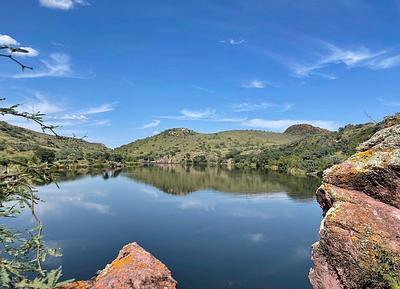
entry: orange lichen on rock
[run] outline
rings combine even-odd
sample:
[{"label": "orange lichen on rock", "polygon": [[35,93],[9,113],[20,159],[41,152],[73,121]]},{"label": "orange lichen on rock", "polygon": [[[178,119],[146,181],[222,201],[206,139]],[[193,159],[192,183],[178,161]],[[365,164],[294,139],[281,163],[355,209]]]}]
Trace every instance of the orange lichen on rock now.
[{"label": "orange lichen on rock", "polygon": [[119,253],[118,257],[95,277],[88,281],[83,281],[73,282],[57,288],[58,289],[145,289],[177,289],[177,282],[172,278],[170,270],[166,266],[136,243],[132,243],[123,247],[123,248]]},{"label": "orange lichen on rock", "polygon": [[325,216],[320,229],[320,241],[313,245],[312,259],[314,264],[309,277],[314,289],[347,289],[370,288],[378,289],[395,288],[400,288],[400,138],[400,124],[378,132],[369,141],[359,146],[359,152],[343,163],[335,166],[325,172],[323,185],[317,190],[317,199],[323,209]]}]

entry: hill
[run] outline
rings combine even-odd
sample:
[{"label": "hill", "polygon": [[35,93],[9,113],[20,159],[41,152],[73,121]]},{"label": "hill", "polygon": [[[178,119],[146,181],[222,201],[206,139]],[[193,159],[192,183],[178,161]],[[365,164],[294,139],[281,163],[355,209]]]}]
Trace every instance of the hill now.
[{"label": "hill", "polygon": [[133,142],[129,144],[117,148],[116,152],[120,154],[128,161],[159,162],[165,163],[194,162],[209,162],[218,163],[237,155],[246,155],[259,153],[268,147],[287,144],[299,139],[299,136],[288,134],[270,132],[253,130],[235,130],[209,134],[199,133],[186,128],[176,128],[167,130],[157,135]]},{"label": "hill", "polygon": [[61,167],[81,167],[97,165],[114,165],[123,161],[127,166],[134,162],[201,164],[213,165],[224,164],[241,168],[245,167],[258,168],[264,170],[274,170],[291,174],[302,175],[319,175],[327,168],[344,160],[354,153],[358,145],[368,139],[377,131],[385,127],[400,123],[400,113],[386,118],[381,123],[369,123],[357,125],[348,125],[334,132],[307,125],[297,125],[290,127],[283,133],[277,133],[253,130],[235,130],[209,134],[199,133],[186,128],[180,128],[170,129],[154,136],[139,140],[112,150],[101,144],[88,142],[79,139],[64,137],[57,137],[14,126],[0,121],[0,160],[11,157],[26,162],[49,162]]},{"label": "hill", "polygon": [[300,175],[321,175],[324,170],[335,164],[342,162],[355,152],[358,145],[367,140],[376,132],[384,127],[385,123],[383,122],[378,124],[369,123],[357,125],[348,125],[335,132],[326,132],[310,134],[306,134],[301,138],[291,143],[281,146],[268,148],[260,153],[241,157],[239,156],[234,159],[235,165],[241,167],[250,166],[270,170],[275,170],[291,174]]},{"label": "hill", "polygon": [[330,133],[330,131],[328,130],[317,127],[307,124],[297,124],[289,127],[283,133],[296,135],[315,134]]},{"label": "hill", "polygon": [[54,162],[60,165],[66,164],[70,165],[79,163],[82,165],[95,162],[102,162],[112,160],[113,154],[111,150],[102,144],[96,143],[92,143],[79,139],[67,137],[59,137],[34,131],[16,126],[0,121],[0,159],[6,158],[10,158],[25,162],[29,161],[40,162]]}]

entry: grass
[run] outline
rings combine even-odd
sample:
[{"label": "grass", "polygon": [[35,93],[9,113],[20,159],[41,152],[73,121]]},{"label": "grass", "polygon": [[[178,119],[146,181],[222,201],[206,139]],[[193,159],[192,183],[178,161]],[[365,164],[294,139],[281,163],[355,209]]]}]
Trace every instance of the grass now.
[{"label": "grass", "polygon": [[189,158],[192,159],[203,155],[208,162],[217,162],[222,159],[229,158],[229,156],[237,154],[244,155],[259,153],[268,147],[287,144],[298,139],[299,136],[288,134],[251,130],[236,130],[207,134],[199,133],[186,129],[171,129],[154,136],[133,142],[116,149],[116,151],[131,160],[146,160],[153,161],[165,157],[173,158],[177,162],[182,162]]}]

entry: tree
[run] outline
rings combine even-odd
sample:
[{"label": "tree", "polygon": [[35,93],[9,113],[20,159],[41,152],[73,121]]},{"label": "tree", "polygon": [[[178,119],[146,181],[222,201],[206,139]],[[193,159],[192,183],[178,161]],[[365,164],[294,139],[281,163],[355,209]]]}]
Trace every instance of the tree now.
[{"label": "tree", "polygon": [[[35,206],[39,200],[33,185],[53,181],[53,177],[49,171],[50,165],[45,163],[38,165],[31,162],[26,163],[6,157],[0,158],[0,218],[18,217],[26,207],[30,210],[36,223],[35,227],[28,231],[25,235],[8,228],[0,223],[0,288],[50,289],[61,284],[57,282],[61,276],[61,268],[49,271],[43,270],[42,265],[48,255],[58,256],[57,251],[46,247],[43,242],[43,226],[35,212]],[[43,123],[43,114],[37,113],[20,112],[17,104],[7,107],[0,107],[0,116],[10,115],[30,120],[38,124],[43,131],[47,130],[56,135],[55,126],[49,126]],[[0,53],[0,57],[6,57],[18,64],[24,70],[33,68],[25,65],[13,57],[17,53],[29,53],[24,48],[2,45],[0,50],[7,53]],[[49,162],[55,159],[54,153],[42,151],[40,157]],[[5,100],[0,98],[0,102]]]},{"label": "tree", "polygon": [[36,154],[38,158],[39,158],[41,162],[46,163],[52,163],[55,159],[55,155],[54,151],[47,149],[43,148],[39,148],[36,150]]}]

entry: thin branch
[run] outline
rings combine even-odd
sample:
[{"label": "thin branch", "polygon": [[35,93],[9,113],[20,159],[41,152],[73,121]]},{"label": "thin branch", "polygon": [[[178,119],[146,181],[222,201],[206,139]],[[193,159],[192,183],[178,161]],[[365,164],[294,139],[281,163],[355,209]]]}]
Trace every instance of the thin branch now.
[{"label": "thin branch", "polygon": [[[5,107],[0,107],[0,115],[11,115],[31,120],[38,124],[41,128],[44,133],[47,129],[48,130],[53,134],[57,137],[58,135],[55,131],[55,129],[59,127],[57,126],[51,125],[47,125],[43,122],[43,118],[44,114],[38,113],[19,112],[16,108],[20,105],[14,105],[9,107],[3,108]],[[0,98],[0,101],[4,100],[4,98]]]},{"label": "thin branch", "polygon": [[27,66],[22,63],[16,59],[14,58],[13,53],[17,52],[22,53],[29,53],[29,51],[25,49],[18,47],[14,47],[6,45],[2,45],[1,47],[0,45],[0,49],[5,49],[11,52],[7,54],[1,53],[0,55],[1,57],[5,57],[10,59],[16,63],[21,66],[22,70],[28,69],[33,70],[33,67]]},{"label": "thin branch", "polygon": [[15,62],[21,66],[22,70],[28,69],[33,70],[33,68],[29,66],[27,66],[22,63],[13,57],[12,54],[0,54],[1,57],[6,57],[10,59]]}]

